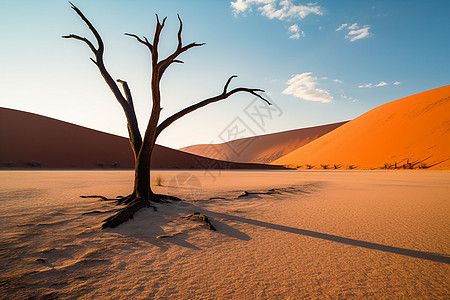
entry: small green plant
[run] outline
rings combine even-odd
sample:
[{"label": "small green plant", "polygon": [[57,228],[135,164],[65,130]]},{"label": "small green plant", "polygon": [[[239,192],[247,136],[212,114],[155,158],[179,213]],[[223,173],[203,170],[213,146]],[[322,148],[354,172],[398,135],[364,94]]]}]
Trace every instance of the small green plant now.
[{"label": "small green plant", "polygon": [[156,185],[158,186],[162,186],[162,178],[159,174],[156,179]]},{"label": "small green plant", "polygon": [[335,170],[336,170],[342,167],[342,164],[337,164],[339,165],[334,164],[333,166]]},{"label": "small green plant", "polygon": [[356,168],[358,166],[353,165],[349,165],[348,168],[348,169],[352,170]]},{"label": "small green plant", "polygon": [[307,164],[306,167],[308,169],[313,169],[314,167],[314,165]]},{"label": "small green plant", "polygon": [[321,167],[325,170],[329,169],[329,165],[328,164],[324,165],[326,164],[321,164]]}]

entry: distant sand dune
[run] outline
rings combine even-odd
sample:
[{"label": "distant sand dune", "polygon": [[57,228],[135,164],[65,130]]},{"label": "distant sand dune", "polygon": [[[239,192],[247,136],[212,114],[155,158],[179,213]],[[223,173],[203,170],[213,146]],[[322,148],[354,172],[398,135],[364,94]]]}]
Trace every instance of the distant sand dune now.
[{"label": "distant sand dune", "polygon": [[394,169],[396,163],[398,168],[408,163],[421,162],[416,167],[423,163],[427,166],[440,163],[430,169],[445,170],[450,170],[450,85],[420,93],[391,102],[378,107],[368,112],[327,134],[273,162],[273,164],[279,164],[305,167],[306,164],[314,165],[316,169],[324,165],[342,164],[344,169],[351,165],[359,169],[372,169],[386,166]]},{"label": "distant sand dune", "polygon": [[194,154],[217,159],[238,162],[269,163],[307,144],[313,141],[323,135],[345,124],[347,122],[341,122],[332,124],[292,130],[281,132],[234,140],[229,142],[218,144],[202,144],[185,147],[178,150]]},{"label": "distant sand dune", "polygon": [[[0,108],[0,167],[9,169],[20,168],[71,169],[134,169],[134,161],[131,148],[127,138],[105,133],[65,122],[31,113],[4,108]],[[190,154],[156,144],[152,157],[152,168],[159,169],[250,169],[275,168],[269,165],[232,163],[224,161],[219,161]]]}]

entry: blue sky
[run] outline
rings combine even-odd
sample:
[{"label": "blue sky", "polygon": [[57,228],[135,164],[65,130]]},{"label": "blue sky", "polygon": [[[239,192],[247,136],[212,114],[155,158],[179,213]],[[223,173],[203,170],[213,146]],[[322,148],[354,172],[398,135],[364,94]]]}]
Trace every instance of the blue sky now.
[{"label": "blue sky", "polygon": [[[175,148],[200,143],[222,142],[234,138],[319,125],[352,119],[384,103],[417,93],[449,84],[450,74],[450,1],[319,1],[312,3],[306,1],[250,0],[228,1],[193,1],[157,0],[153,1],[73,0],[74,4],[78,6],[99,30],[105,43],[105,62],[113,78],[126,80],[131,87],[141,129],[145,128],[151,108],[149,84],[151,58],[145,47],[123,34],[128,32],[153,38],[156,14],[168,17],[162,36],[160,52],[164,58],[175,48],[178,25],[176,14],[180,14],[184,24],[183,42],[206,42],[205,46],[192,49],[180,57],[185,63],[171,66],[162,81],[162,120],[186,106],[220,93],[229,75],[238,75],[230,87],[244,86],[264,89],[274,105],[271,110],[248,94],[240,94],[197,111],[172,124],[159,138],[158,143]],[[120,107],[90,60],[92,55],[86,45],[78,41],[62,39],[62,35],[73,33],[92,38],[85,25],[65,1],[0,1],[0,106],[36,113],[122,136],[127,136],[126,122]]]}]

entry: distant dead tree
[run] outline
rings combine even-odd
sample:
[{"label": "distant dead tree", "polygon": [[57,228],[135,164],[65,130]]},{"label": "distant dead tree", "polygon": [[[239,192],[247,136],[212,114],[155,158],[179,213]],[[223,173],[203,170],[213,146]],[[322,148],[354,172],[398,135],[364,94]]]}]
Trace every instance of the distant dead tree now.
[{"label": "distant dead tree", "polygon": [[[104,44],[100,35],[92,24],[76,6],[69,2],[72,8],[88,27],[96,39],[97,47],[87,38],[73,34],[67,35],[62,37],[83,41],[91,50],[95,57],[90,59],[97,67],[106,83],[121,106],[126,116],[130,144],[135,158],[135,172],[134,187],[130,195],[116,200],[117,204],[127,205],[105,220],[101,228],[115,227],[133,217],[134,213],[142,208],[150,206],[150,202],[164,202],[171,197],[153,193],[150,183],[150,165],[152,152],[157,138],[161,132],[178,119],[206,105],[226,99],[232,95],[240,92],[249,93],[261,99],[270,105],[269,101],[258,93],[264,90],[241,87],[228,90],[231,80],[237,76],[233,75],[226,81],[222,93],[194,104],[170,116],[158,125],[160,117],[161,107],[160,82],[164,73],[171,64],[184,62],[178,60],[178,56],[190,49],[204,45],[204,43],[191,43],[183,46],[182,39],[182,32],[183,24],[178,14],[179,28],[177,36],[178,42],[175,51],[164,59],[159,59],[158,48],[161,33],[167,18],[162,19],[162,24],[156,14],[157,22],[152,44],[146,37],[140,37],[134,34],[125,33],[125,35],[132,37],[149,49],[152,60],[151,77],[152,111],[143,137],[140,132],[130,89],[126,81],[119,79],[115,81],[108,71],[104,63]],[[120,83],[122,90],[118,87]]]}]

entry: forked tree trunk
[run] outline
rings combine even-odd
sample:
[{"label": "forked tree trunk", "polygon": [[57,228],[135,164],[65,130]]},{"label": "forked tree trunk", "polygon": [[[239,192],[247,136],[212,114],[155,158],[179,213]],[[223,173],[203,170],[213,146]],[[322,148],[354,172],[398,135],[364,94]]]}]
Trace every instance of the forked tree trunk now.
[{"label": "forked tree trunk", "polygon": [[[135,157],[135,176],[133,192],[128,197],[118,200],[118,204],[126,204],[126,206],[110,217],[104,220],[102,228],[115,227],[133,217],[134,213],[142,208],[150,205],[150,201],[157,202],[163,202],[168,198],[177,198],[153,194],[151,189],[150,174],[150,166],[151,156],[157,138],[162,131],[178,119],[206,105],[225,99],[238,92],[246,92],[258,97],[270,105],[269,101],[256,92],[265,92],[260,89],[238,88],[228,91],[228,87],[231,81],[235,76],[231,76],[227,81],[221,94],[204,100],[192,105],[169,117],[158,125],[161,111],[160,98],[160,81],[167,68],[174,63],[184,63],[176,58],[191,48],[201,46],[205,44],[191,43],[183,47],[181,35],[183,24],[178,15],[180,25],[177,36],[178,41],[176,50],[165,59],[159,60],[158,47],[161,32],[165,24],[166,18],[161,22],[156,14],[157,22],[153,42],[151,44],[146,37],[141,38],[136,35],[126,33],[148,48],[152,57],[152,72],[151,87],[153,106],[144,136],[140,133],[133,103],[131,92],[127,82],[119,79],[115,81],[105,67],[103,58],[104,46],[101,36],[95,28],[79,9],[69,2],[74,10],[86,24],[95,37],[98,44],[98,49],[87,38],[72,34],[62,37],[75,39],[86,43],[95,55],[95,59],[90,58],[99,70],[102,76],[117,100],[122,107],[126,117],[130,143]],[[116,81],[122,84],[123,94],[116,82]]]}]

